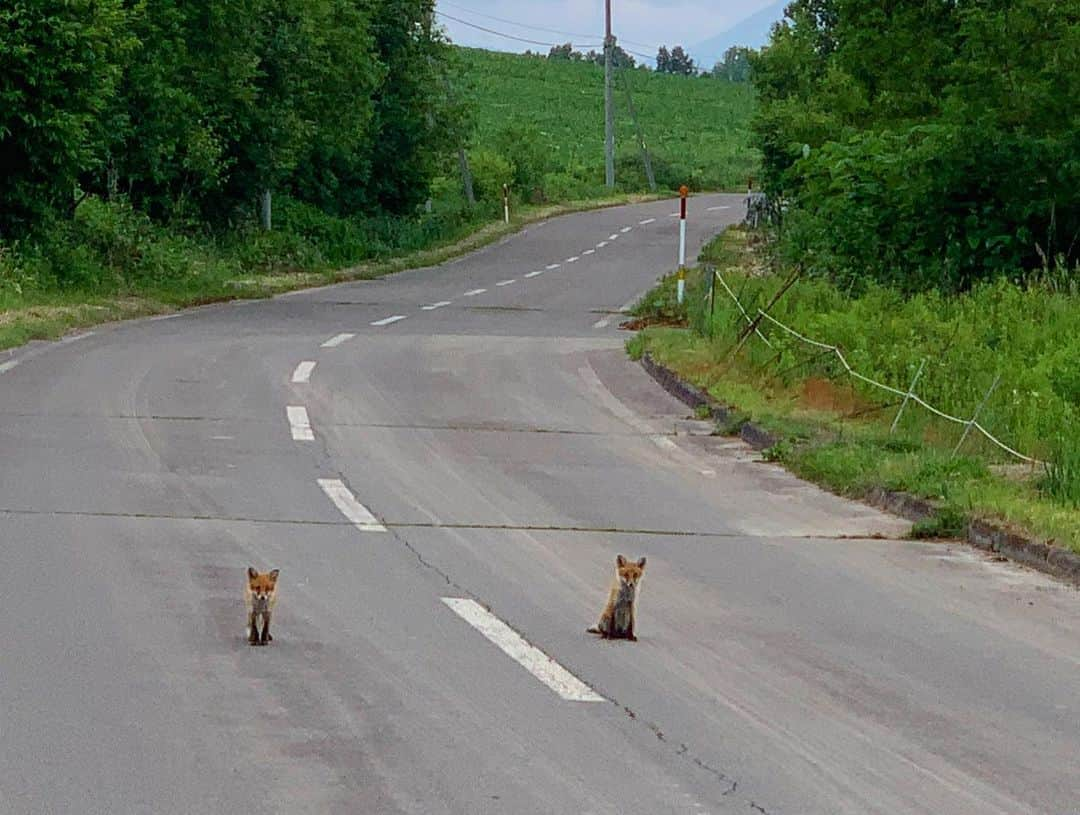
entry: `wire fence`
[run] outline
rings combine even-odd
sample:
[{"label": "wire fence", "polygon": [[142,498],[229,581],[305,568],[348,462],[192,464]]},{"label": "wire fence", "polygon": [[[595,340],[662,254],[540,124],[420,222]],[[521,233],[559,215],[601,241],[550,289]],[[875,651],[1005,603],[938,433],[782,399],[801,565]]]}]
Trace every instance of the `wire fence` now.
[{"label": "wire fence", "polygon": [[[716,269],[711,269],[714,282],[718,281],[735,305],[748,326],[752,327],[753,333],[770,348],[774,347],[772,342],[760,331],[761,321],[767,321],[790,336],[805,344],[834,354],[848,375],[873,387],[903,398],[902,402],[891,427],[891,432],[895,431],[901,416],[909,403],[915,403],[937,416],[950,422],[964,426],[964,431],[953,452],[955,456],[973,429],[1005,452],[1022,461],[1034,465],[1044,464],[1041,460],[1018,451],[1000,440],[987,430],[978,420],[979,415],[1000,382],[999,374],[969,419],[952,415],[930,404],[915,392],[915,387],[922,373],[925,362],[921,365],[907,390],[902,390],[871,378],[853,369],[838,346],[808,337],[759,308],[755,310],[758,317],[753,318],[740,301],[738,297]],[[709,298],[714,296],[713,286],[710,286],[705,296]]]}]

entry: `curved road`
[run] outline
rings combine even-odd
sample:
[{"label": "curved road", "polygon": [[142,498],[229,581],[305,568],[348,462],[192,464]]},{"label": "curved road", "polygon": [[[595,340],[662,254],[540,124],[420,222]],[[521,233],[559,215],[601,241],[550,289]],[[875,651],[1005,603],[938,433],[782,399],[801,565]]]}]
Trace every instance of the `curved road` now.
[{"label": "curved road", "polygon": [[[102,328],[90,336],[18,349],[0,372],[0,813],[591,813],[899,813],[1005,815],[1080,812],[1080,595],[1060,584],[956,546],[901,542],[902,522],[804,485],[730,440],[697,435],[685,411],[624,357],[619,311],[673,263],[677,222],[666,202],[556,218],[456,262],[386,278]],[[616,552],[648,558],[636,645],[589,638]],[[247,564],[283,570],[273,646],[250,649],[243,639],[242,582]],[[691,201],[690,250],[741,213],[739,196],[702,196]]]}]

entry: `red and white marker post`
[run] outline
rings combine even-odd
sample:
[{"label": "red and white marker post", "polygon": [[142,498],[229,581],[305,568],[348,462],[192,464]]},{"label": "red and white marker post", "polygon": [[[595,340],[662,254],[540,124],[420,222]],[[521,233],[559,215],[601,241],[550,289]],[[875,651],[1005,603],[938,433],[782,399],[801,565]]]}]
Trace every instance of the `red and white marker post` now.
[{"label": "red and white marker post", "polygon": [[677,301],[680,305],[684,301],[685,287],[686,230],[687,200],[689,191],[687,185],[682,185],[679,190],[680,196],[679,245],[677,291]]}]

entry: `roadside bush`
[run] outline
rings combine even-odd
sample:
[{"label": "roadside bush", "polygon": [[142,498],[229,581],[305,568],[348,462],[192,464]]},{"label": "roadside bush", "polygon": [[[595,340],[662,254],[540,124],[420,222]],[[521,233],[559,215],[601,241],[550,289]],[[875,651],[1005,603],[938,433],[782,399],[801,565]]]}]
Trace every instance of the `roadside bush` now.
[{"label": "roadside bush", "polygon": [[469,158],[473,180],[474,192],[478,200],[495,201],[501,200],[502,192],[502,185],[513,183],[514,169],[508,160],[501,155],[489,149],[480,149],[472,152]]}]

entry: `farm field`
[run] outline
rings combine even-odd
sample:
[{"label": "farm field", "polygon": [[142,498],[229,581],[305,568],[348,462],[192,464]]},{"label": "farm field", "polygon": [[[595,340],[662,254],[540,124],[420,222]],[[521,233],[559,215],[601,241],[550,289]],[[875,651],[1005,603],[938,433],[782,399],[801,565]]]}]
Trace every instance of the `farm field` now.
[{"label": "farm field", "polygon": [[[550,60],[545,58],[462,48],[456,50],[462,85],[471,105],[474,127],[470,148],[481,187],[496,160],[536,162],[531,156],[538,153],[543,162],[530,180],[550,199],[577,198],[603,187],[604,174],[603,67],[592,63]],[[632,69],[616,72],[614,97],[616,108],[616,184],[625,191],[646,190],[646,181],[626,94],[626,82],[630,85],[634,106],[651,153],[658,184],[663,191],[688,183],[693,190],[742,188],[759,161],[750,143],[749,123],[756,104],[751,85],[704,78],[684,77]]]}]

